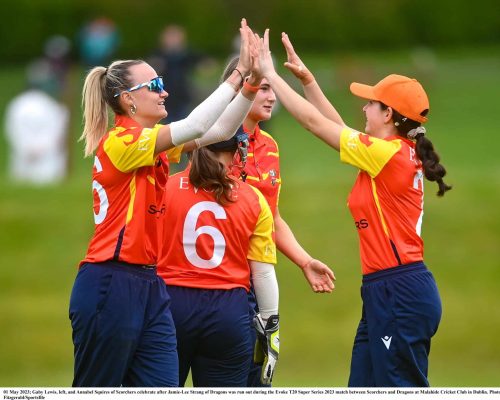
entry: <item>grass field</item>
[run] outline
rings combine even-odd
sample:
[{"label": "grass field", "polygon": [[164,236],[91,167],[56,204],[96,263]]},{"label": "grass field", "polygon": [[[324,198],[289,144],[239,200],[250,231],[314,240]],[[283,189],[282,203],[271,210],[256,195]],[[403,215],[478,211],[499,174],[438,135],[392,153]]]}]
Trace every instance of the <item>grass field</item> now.
[{"label": "grass field", "polygon": [[[428,90],[431,108],[428,132],[449,172],[447,181],[455,186],[443,199],[436,198],[437,185],[427,182],[423,236],[426,243],[425,259],[436,277],[443,301],[443,320],[432,346],[429,375],[432,386],[500,386],[500,290],[500,160],[495,149],[500,81],[500,51],[496,48],[432,54],[426,52],[389,54],[362,54],[324,58],[306,57],[348,125],[363,129],[362,102],[349,95],[348,84],[351,80],[374,82],[391,72],[417,76]],[[39,188],[30,188],[9,182],[6,173],[6,143],[0,134],[0,386],[69,386],[72,379],[72,345],[68,311],[68,301],[78,262],[84,255],[93,227],[90,184],[91,160],[81,160],[81,145],[75,143],[80,133],[80,116],[76,115],[72,131],[73,157],[70,177],[64,185]],[[333,267],[337,277],[336,290],[332,295],[313,295],[297,268],[280,256],[277,269],[280,285],[281,353],[274,386],[345,386],[348,378],[351,347],[360,314],[360,271],[356,233],[345,202],[357,171],[339,163],[338,154],[303,130],[281,109],[268,127],[280,143],[283,182],[279,209],[306,249]],[[0,115],[4,114],[5,104],[22,86],[23,69],[0,67]],[[75,73],[75,88],[79,89],[79,74]]]}]

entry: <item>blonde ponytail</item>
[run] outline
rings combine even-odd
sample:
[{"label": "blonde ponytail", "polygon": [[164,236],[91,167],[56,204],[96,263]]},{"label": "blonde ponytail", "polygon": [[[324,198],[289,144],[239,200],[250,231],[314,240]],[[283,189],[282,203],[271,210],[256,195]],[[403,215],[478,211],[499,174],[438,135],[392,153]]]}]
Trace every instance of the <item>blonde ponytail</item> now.
[{"label": "blonde ponytail", "polygon": [[108,105],[115,114],[120,115],[126,114],[122,108],[119,101],[119,97],[114,97],[114,95],[128,89],[132,86],[129,69],[132,66],[144,63],[144,60],[119,60],[114,62],[107,68],[100,66],[94,67],[88,74],[85,80],[82,95],[82,103],[84,118],[84,130],[79,140],[85,140],[85,157],[92,155],[98,146],[99,142],[106,133],[108,129]]},{"label": "blonde ponytail", "polygon": [[90,156],[96,149],[100,140],[106,133],[108,126],[108,112],[104,96],[105,88],[106,68],[99,66],[92,69],[88,74],[85,80],[82,96],[82,104],[84,116],[84,130],[79,140],[85,140],[85,149],[84,153],[86,157]]}]

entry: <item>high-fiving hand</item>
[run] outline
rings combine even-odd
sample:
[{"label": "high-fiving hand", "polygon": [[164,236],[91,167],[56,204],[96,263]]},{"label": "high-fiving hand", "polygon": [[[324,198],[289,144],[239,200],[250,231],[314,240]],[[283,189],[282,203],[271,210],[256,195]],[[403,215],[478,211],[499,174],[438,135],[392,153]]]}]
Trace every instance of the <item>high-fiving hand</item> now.
[{"label": "high-fiving hand", "polygon": [[287,53],[287,62],[284,63],[284,66],[292,72],[301,82],[304,86],[314,81],[314,76],[308,69],[296,53],[290,40],[287,34],[284,31],[282,34],[282,42],[284,46]]},{"label": "high-fiving hand", "polygon": [[252,55],[259,64],[259,67],[263,77],[267,77],[272,74],[276,73],[271,55],[271,51],[269,49],[269,29],[266,29],[262,39],[258,34],[254,34],[256,40],[255,42],[255,46],[251,49]]}]

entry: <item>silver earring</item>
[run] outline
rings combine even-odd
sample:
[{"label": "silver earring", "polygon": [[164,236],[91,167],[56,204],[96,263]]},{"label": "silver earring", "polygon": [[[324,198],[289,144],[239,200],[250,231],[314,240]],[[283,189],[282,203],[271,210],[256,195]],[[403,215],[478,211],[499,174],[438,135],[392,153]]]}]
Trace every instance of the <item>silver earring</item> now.
[{"label": "silver earring", "polygon": [[134,104],[133,103],[130,107],[130,111],[132,115],[135,115],[137,111],[137,106]]}]

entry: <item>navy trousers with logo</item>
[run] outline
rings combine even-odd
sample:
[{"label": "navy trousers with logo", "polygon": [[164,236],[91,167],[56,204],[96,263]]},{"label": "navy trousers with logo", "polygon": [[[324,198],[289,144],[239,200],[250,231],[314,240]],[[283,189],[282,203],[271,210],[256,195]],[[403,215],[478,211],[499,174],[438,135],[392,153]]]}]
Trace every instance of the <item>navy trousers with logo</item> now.
[{"label": "navy trousers with logo", "polygon": [[395,267],[366,275],[364,275],[361,290],[363,305],[362,317],[357,330],[352,353],[349,387],[428,387],[428,359],[432,336],[436,333],[441,317],[441,302],[436,284],[432,274],[422,262]]},{"label": "navy trousers with logo", "polygon": [[69,314],[73,330],[74,355],[75,359],[73,386],[100,387],[138,386],[145,387],[178,386],[178,362],[174,322],[170,310],[170,299],[164,281],[156,274],[156,269],[109,261],[95,264],[87,263],[81,266],[75,281],[71,296]]}]

